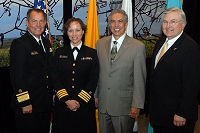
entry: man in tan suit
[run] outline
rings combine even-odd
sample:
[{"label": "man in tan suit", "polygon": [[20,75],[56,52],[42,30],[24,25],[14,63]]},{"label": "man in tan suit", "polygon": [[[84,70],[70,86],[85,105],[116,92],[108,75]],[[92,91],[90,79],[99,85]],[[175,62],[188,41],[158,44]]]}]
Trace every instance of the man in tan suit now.
[{"label": "man in tan suit", "polygon": [[[144,106],[145,92],[146,68],[146,62],[145,45],[139,41],[130,37],[126,34],[126,30],[128,23],[128,17],[125,11],[120,9],[116,9],[111,12],[109,19],[109,25],[112,35],[101,39],[97,42],[97,48],[98,56],[100,64],[100,68],[99,83],[95,94],[96,100],[96,106],[98,106],[99,111],[100,133],[131,133],[132,131],[134,120],[139,114],[140,110]],[[114,50],[116,47],[116,51]]]}]

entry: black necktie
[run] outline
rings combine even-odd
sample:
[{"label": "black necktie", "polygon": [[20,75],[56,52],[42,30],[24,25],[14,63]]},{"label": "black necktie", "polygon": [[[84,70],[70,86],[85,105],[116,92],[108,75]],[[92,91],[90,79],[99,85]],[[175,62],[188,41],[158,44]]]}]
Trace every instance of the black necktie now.
[{"label": "black necktie", "polygon": [[114,44],[111,50],[111,61],[113,61],[117,53],[117,41],[113,41]]},{"label": "black necktie", "polygon": [[44,49],[40,39],[39,42],[38,40],[40,50],[44,52]]}]

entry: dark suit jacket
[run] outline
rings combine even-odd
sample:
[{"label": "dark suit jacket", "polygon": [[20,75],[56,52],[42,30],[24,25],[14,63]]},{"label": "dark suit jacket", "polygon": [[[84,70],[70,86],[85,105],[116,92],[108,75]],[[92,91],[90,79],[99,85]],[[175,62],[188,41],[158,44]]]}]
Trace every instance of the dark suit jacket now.
[{"label": "dark suit jacket", "polygon": [[[57,97],[55,99],[55,110],[58,110],[58,112],[62,110],[66,111],[68,116],[75,114],[76,115],[83,116],[87,114],[91,114],[95,109],[94,103],[94,99],[93,95],[96,89],[99,73],[99,63],[96,50],[95,50],[84,45],[82,45],[75,62],[73,56],[71,46],[67,45],[57,50],[54,57],[54,67],[53,71],[54,87],[55,88]],[[81,107],[75,112],[70,110],[65,103],[65,101],[72,99],[70,100],[76,100],[80,103]]]},{"label": "dark suit jacket", "polygon": [[51,71],[53,55],[49,40],[43,37],[42,38],[43,43],[46,51],[46,55],[43,51],[40,51],[39,46],[37,42],[33,36],[28,32],[27,32],[21,37],[13,40],[10,50],[10,74],[12,85],[13,85],[14,93],[12,98],[11,107],[16,110],[21,110],[21,107],[28,106],[26,105],[32,104],[33,106],[33,111],[39,112],[50,111],[52,110],[52,90]]},{"label": "dark suit jacket", "polygon": [[191,120],[196,121],[198,117],[197,109],[198,111],[197,96],[199,91],[200,85],[200,57],[198,45],[185,33],[183,33],[162,57],[155,68],[154,67],[155,59],[158,52],[161,47],[165,41],[166,37],[162,37],[157,43],[152,56],[151,69],[150,95],[150,120],[151,124],[162,126],[173,126],[173,118],[175,114],[176,114],[187,119],[187,120]]}]

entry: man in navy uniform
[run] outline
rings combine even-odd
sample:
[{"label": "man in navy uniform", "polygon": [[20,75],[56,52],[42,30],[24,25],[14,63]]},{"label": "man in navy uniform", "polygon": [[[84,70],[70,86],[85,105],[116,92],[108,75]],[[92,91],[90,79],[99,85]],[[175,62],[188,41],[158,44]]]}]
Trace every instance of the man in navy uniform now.
[{"label": "man in navy uniform", "polygon": [[27,18],[26,23],[28,31],[21,37],[13,40],[10,51],[10,73],[11,81],[13,86],[14,92],[12,99],[11,106],[14,110],[17,130],[17,132],[22,133],[48,133],[50,126],[50,120],[53,103],[51,102],[53,101],[51,79],[51,74],[52,60],[53,56],[51,47],[50,43],[48,39],[43,37],[42,34],[44,31],[46,23],[46,19],[45,14],[43,10],[37,9],[30,9],[27,13]]}]

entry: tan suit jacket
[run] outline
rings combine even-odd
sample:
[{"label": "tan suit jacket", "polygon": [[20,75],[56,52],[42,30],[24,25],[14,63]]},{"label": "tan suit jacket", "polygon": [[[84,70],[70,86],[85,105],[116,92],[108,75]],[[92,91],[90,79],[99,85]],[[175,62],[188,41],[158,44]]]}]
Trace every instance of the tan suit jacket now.
[{"label": "tan suit jacket", "polygon": [[98,56],[100,64],[100,68],[99,83],[96,92],[95,97],[97,97],[99,102],[98,107],[100,112],[103,113],[107,112],[108,114],[113,116],[128,115],[130,112],[130,108],[133,107],[139,108],[143,108],[144,104],[145,96],[145,91],[146,69],[146,58],[145,45],[139,41],[130,37],[126,35],[120,48],[115,58],[113,63],[111,63],[110,52],[111,36],[105,37],[97,41],[97,48]]}]

